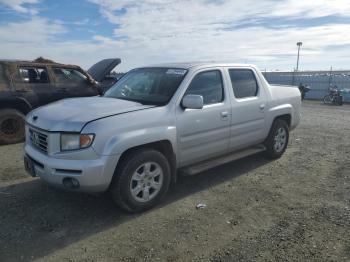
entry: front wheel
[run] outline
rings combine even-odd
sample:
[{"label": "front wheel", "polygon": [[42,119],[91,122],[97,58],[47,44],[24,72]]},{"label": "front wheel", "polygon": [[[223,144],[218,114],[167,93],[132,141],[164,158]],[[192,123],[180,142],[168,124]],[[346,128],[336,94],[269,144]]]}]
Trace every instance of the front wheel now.
[{"label": "front wheel", "polygon": [[269,135],[264,144],[265,144],[266,148],[265,155],[269,158],[275,159],[281,157],[285,151],[287,147],[289,138],[289,128],[286,122],[280,119],[276,119],[273,124],[270,131]]},{"label": "front wheel", "polygon": [[129,212],[141,212],[151,208],[158,204],[165,195],[169,187],[171,179],[171,173],[169,164],[165,156],[158,151],[151,149],[143,149],[128,153],[125,156],[115,172],[113,180],[110,187],[110,191],[113,199],[120,207]]},{"label": "front wheel", "polygon": [[323,100],[324,104],[331,104],[332,103],[332,99],[330,95],[325,95],[327,96],[324,96]]},{"label": "front wheel", "polygon": [[0,145],[7,144],[11,144],[21,142],[24,140],[25,134],[25,123],[24,119],[25,117],[22,113],[17,110],[8,108],[10,109],[1,109],[0,112]]}]

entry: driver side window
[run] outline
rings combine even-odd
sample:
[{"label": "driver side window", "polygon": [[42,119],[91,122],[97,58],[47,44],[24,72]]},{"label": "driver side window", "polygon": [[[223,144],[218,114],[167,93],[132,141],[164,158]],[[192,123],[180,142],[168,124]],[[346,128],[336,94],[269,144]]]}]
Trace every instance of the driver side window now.
[{"label": "driver side window", "polygon": [[192,94],[196,95],[200,95],[203,97],[204,105],[215,104],[223,101],[224,97],[223,84],[221,72],[218,70],[213,70],[211,71],[207,71],[198,73],[193,79],[186,92],[185,95]]},{"label": "driver side window", "polygon": [[77,84],[86,82],[87,81],[87,77],[83,74],[77,70],[70,68],[53,68],[53,72],[57,82],[61,84],[65,84],[67,83],[71,84],[73,83]]}]

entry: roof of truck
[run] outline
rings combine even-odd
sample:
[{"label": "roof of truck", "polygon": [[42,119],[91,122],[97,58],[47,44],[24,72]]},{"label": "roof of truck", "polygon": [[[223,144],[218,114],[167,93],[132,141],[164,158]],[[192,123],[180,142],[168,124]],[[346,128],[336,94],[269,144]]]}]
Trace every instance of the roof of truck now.
[{"label": "roof of truck", "polygon": [[249,67],[255,67],[254,65],[248,64],[231,63],[223,62],[182,62],[178,63],[166,63],[149,66],[146,67],[156,67],[175,68],[187,69],[196,68],[202,68],[209,67],[222,66],[227,67],[225,66],[240,67],[244,67],[242,66]]}]

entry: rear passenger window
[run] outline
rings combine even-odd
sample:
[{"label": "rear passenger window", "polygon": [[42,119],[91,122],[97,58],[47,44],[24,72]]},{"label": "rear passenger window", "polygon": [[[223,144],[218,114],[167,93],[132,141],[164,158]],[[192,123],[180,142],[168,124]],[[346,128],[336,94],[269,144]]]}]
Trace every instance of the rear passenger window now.
[{"label": "rear passenger window", "polygon": [[19,75],[22,82],[27,83],[48,83],[49,81],[48,74],[46,68],[36,67],[20,67],[19,70]]},{"label": "rear passenger window", "polygon": [[246,69],[229,69],[229,73],[231,80],[233,91],[236,98],[241,98],[252,97],[257,96],[258,90],[258,85],[254,74],[252,70]]},{"label": "rear passenger window", "polygon": [[220,70],[214,70],[212,71],[208,71],[199,73],[195,76],[187,90],[185,94],[186,95],[190,94],[201,95],[204,101],[204,105],[212,104],[217,103],[223,101],[224,95],[222,78]]}]

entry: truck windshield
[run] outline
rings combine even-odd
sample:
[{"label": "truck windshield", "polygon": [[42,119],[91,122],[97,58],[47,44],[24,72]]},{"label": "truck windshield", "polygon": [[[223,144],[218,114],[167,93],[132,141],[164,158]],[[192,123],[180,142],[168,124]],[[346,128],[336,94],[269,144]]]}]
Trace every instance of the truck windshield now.
[{"label": "truck windshield", "polygon": [[109,97],[138,102],[143,104],[162,105],[167,104],[183,80],[187,72],[185,69],[165,68],[141,68],[139,69],[134,69],[121,78],[118,82],[107,91],[104,96]]}]

